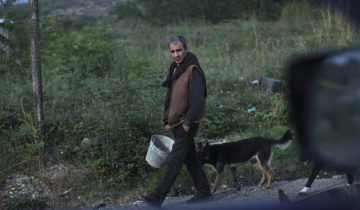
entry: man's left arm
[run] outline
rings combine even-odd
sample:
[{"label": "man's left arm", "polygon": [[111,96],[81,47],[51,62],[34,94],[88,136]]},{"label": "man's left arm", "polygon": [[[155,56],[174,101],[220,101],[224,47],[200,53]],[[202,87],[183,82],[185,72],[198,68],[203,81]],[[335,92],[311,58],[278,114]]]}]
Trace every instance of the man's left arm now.
[{"label": "man's left arm", "polygon": [[185,119],[183,125],[185,130],[188,131],[189,128],[192,122],[196,120],[199,115],[202,111],[203,106],[205,102],[205,86],[203,78],[200,72],[195,68],[194,68],[191,75],[190,79],[189,90],[189,108],[187,113],[186,114]]}]

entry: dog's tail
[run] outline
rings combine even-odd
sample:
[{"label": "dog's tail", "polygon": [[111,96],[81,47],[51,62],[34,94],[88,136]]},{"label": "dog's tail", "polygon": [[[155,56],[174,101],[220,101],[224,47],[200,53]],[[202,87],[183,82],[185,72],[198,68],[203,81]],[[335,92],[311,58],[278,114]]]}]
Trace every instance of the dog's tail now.
[{"label": "dog's tail", "polygon": [[291,130],[287,130],[284,135],[280,140],[271,140],[269,141],[271,145],[275,145],[279,147],[279,148],[283,150],[284,149],[285,149],[291,145],[294,133],[293,135],[293,132]]}]

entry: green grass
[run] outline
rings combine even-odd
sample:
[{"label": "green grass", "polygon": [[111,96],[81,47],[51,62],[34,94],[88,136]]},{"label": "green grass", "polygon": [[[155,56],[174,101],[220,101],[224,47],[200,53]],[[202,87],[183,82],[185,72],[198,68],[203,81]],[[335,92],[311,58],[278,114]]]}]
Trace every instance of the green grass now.
[{"label": "green grass", "polygon": [[[1,63],[0,73],[7,76],[0,78],[1,84],[5,84],[0,94],[0,122],[1,164],[0,181],[12,171],[25,171],[29,173],[44,165],[67,161],[91,169],[92,179],[101,180],[101,190],[108,191],[114,196],[119,195],[126,197],[124,192],[134,191],[149,192],[157,185],[163,173],[163,169],[153,169],[145,163],[146,150],[151,134],[171,135],[162,128],[162,103],[166,90],[159,86],[165,78],[171,58],[167,49],[167,40],[173,35],[182,35],[187,39],[189,50],[196,54],[207,77],[208,96],[207,101],[207,118],[200,128],[197,139],[224,138],[230,141],[256,136],[279,139],[287,129],[292,127],[288,117],[290,111],[286,91],[272,96],[262,94],[260,85],[250,85],[251,81],[271,77],[287,81],[287,64],[289,59],[315,51],[345,48],[359,39],[359,33],[339,15],[332,15],[326,10],[313,9],[303,1],[295,5],[289,4],[284,10],[280,19],[276,21],[260,21],[253,17],[248,20],[232,20],[215,24],[208,24],[201,21],[185,21],[180,24],[161,26],[151,25],[131,20],[125,20],[114,23],[71,29],[64,27],[65,22],[53,17],[42,19],[42,57],[44,84],[45,114],[48,131],[45,140],[39,139],[32,124],[33,108],[29,56],[14,56]],[[296,140],[287,150],[274,149],[273,166],[276,181],[304,177],[309,169],[298,160],[299,148]],[[191,178],[184,167],[170,195],[193,193]],[[249,184],[257,183],[261,176],[260,172],[253,166],[246,164],[238,168],[238,174]],[[88,150],[81,149],[80,144],[83,138],[92,138],[98,140],[97,145]],[[205,166],[209,181],[214,182],[214,171]],[[230,173],[227,169],[223,183],[231,185]],[[255,107],[257,111],[251,112],[247,110]]]},{"label": "green grass", "polygon": [[[276,22],[262,22],[254,19],[249,21],[235,20],[225,23],[210,25],[206,25],[200,22],[186,22],[180,25],[171,25],[164,27],[149,26],[143,25],[126,31],[126,35],[119,31],[120,37],[127,37],[123,39],[134,54],[141,54],[151,60],[154,70],[165,77],[170,60],[166,46],[166,40],[173,35],[182,35],[187,38],[190,51],[194,52],[198,57],[208,79],[208,118],[200,129],[198,139],[220,137],[233,141],[254,136],[261,136],[279,139],[287,129],[292,127],[288,120],[289,105],[285,94],[278,94],[272,97],[260,93],[259,87],[250,87],[249,81],[270,77],[281,79],[286,82],[287,77],[286,66],[290,58],[302,54],[306,54],[312,51],[341,48],[358,39],[358,35],[345,20],[338,15],[332,15],[326,10],[311,10],[305,2],[301,6],[303,10],[293,9],[300,5],[289,5],[284,11],[281,19]],[[296,141],[286,150],[274,149],[274,154],[272,165],[275,181],[294,179],[307,176],[310,169],[299,161],[299,147]],[[261,178],[261,173],[253,166],[246,164],[238,169],[239,176],[246,177],[255,177],[246,181],[252,183]],[[181,173],[178,182],[193,186],[186,173]],[[205,167],[206,172],[210,181],[214,182],[214,171]],[[231,185],[232,180],[229,172],[225,173],[224,184]],[[246,113],[251,106],[257,108],[255,113]],[[216,126],[207,126],[212,119]],[[223,122],[230,122],[237,125],[229,128],[229,124]],[[218,128],[219,130],[213,135],[207,135]],[[223,105],[223,110],[218,109],[219,105]],[[159,179],[161,173],[156,173]],[[152,37],[147,36],[151,31]],[[309,14],[303,11],[311,11]],[[239,78],[244,78],[241,82]]]}]

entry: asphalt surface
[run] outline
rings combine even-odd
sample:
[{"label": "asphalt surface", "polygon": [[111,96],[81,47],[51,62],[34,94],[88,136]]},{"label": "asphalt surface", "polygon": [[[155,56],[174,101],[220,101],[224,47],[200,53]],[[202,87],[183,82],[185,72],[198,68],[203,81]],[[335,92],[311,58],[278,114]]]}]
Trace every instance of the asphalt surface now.
[{"label": "asphalt surface", "polygon": [[[282,189],[288,199],[293,203],[299,203],[310,198],[315,197],[329,191],[339,189],[351,189],[354,185],[358,185],[359,182],[357,178],[353,186],[347,186],[346,176],[342,175],[337,175],[330,178],[323,178],[315,180],[311,188],[306,195],[299,195],[299,191],[305,186],[307,179],[301,179],[290,181],[272,182],[271,189],[265,189],[264,187],[252,186],[243,187],[239,191],[234,188],[224,189],[220,189],[213,195],[211,199],[201,203],[195,204],[187,204],[186,200],[190,199],[192,195],[180,197],[167,197],[164,202],[161,209],[172,209],[170,210],[179,209],[189,210],[202,209],[252,209],[256,210],[261,209],[294,209],[294,205],[290,207],[280,203],[279,198],[279,189]],[[128,210],[151,209],[155,209],[148,206],[142,201],[139,200],[134,202],[116,205],[111,205],[101,204],[97,206],[88,207],[82,209],[93,209],[95,208],[103,210],[111,210],[124,209]],[[328,201],[326,205],[332,205]],[[325,208],[324,205],[321,206]]]}]

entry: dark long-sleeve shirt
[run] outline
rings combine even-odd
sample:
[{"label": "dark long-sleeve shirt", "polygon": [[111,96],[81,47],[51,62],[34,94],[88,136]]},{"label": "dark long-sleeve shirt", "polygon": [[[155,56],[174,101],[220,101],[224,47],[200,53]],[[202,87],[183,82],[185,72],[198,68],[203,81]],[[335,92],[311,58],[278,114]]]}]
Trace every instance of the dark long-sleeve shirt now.
[{"label": "dark long-sleeve shirt", "polygon": [[197,119],[197,118],[201,113],[203,106],[205,102],[205,86],[204,81],[200,72],[195,68],[194,68],[191,75],[190,79],[189,90],[189,108],[186,114],[184,125],[189,126],[190,126],[193,121]]}]

